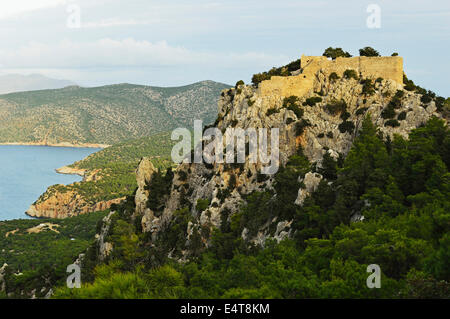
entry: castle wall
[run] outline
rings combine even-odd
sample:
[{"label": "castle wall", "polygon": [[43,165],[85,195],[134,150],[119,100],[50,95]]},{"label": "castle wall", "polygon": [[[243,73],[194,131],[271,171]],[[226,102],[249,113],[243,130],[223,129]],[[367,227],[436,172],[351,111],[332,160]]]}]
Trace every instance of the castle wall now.
[{"label": "castle wall", "polygon": [[275,76],[268,80],[261,82],[259,86],[260,93],[263,95],[270,95],[274,94],[286,97],[291,95],[302,96],[306,95],[313,89],[316,73],[321,69],[327,76],[335,71],[341,78],[346,69],[353,69],[364,78],[370,78],[375,79],[379,77],[391,80],[403,85],[403,57],[358,57],[346,58],[340,57],[335,60],[330,60],[326,57],[322,56],[306,56],[302,55],[301,62],[302,73],[298,75],[286,77]]}]

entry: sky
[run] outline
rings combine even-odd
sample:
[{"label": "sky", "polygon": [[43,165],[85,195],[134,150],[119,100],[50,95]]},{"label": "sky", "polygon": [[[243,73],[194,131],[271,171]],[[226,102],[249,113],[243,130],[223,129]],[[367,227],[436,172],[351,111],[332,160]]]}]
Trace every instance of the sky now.
[{"label": "sky", "polygon": [[[123,82],[159,86],[178,86],[204,80],[212,80],[229,84],[242,80],[250,82],[252,75],[300,58],[301,54],[321,55],[326,47],[340,47],[354,55],[358,55],[358,49],[371,45],[383,55],[390,55],[395,52],[404,57],[404,65],[407,76],[418,84],[445,97],[450,96],[450,0],[378,0],[305,1],[301,0],[225,0],[53,0],[0,0],[0,74],[16,73],[21,74],[39,73],[50,77],[71,80],[83,86],[96,86]],[[367,12],[372,4],[376,4],[379,24],[369,26],[367,20],[373,17],[374,11]]]}]

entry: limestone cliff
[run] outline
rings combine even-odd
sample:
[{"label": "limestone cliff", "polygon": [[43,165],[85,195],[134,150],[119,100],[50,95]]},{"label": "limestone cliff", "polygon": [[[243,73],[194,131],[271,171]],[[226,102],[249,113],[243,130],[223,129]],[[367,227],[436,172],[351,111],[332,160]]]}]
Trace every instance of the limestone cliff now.
[{"label": "limestone cliff", "polygon": [[117,204],[123,201],[125,198],[119,198],[107,201],[102,201],[95,203],[88,203],[81,195],[74,191],[69,191],[67,192],[56,192],[52,194],[44,200],[40,200],[30,206],[30,207],[26,212],[27,215],[39,218],[65,218],[98,211],[102,211],[110,208],[112,204]]},{"label": "limestone cliff", "polygon": [[[223,91],[218,104],[219,114],[215,125],[223,132],[228,128],[279,128],[280,165],[284,165],[300,146],[310,161],[320,167],[324,154],[328,152],[333,157],[346,156],[366,115],[370,114],[371,118],[385,138],[391,138],[396,133],[406,138],[411,130],[423,124],[432,116],[441,117],[433,100],[423,104],[420,94],[403,89],[403,67],[401,58],[354,58],[350,61],[343,59],[329,61],[324,58],[317,58],[313,69],[307,62],[293,77],[278,77],[262,82],[259,86],[239,85],[235,88]],[[273,189],[273,176],[261,177],[261,163],[252,164],[247,161],[242,165],[219,164],[210,165],[182,163],[176,170],[170,193],[162,212],[154,212],[145,208],[145,203],[151,195],[141,187],[150,181],[148,177],[154,169],[143,161],[138,170],[140,188],[136,197],[136,217],[141,218],[143,231],[150,233],[154,244],[162,236],[173,220],[175,211],[185,208],[189,209],[190,220],[187,227],[186,248],[181,259],[189,258],[191,235],[194,229],[202,229],[201,242],[208,246],[212,229],[220,226],[222,213],[226,211],[228,217],[237,212],[246,195],[256,190]],[[320,174],[311,172],[299,177],[305,187],[300,189],[296,204],[301,205],[310,192],[314,191],[322,178]],[[290,221],[273,219],[270,224],[276,225],[273,238],[280,240],[290,235]],[[242,238],[262,246],[270,234],[267,225],[260,229],[256,237],[249,238],[245,229]],[[285,99],[292,95],[297,97],[302,105],[302,116],[285,106]],[[209,203],[206,209],[197,209],[198,200],[205,200]],[[345,77],[344,72],[349,69],[354,71],[355,77]],[[387,108],[395,114],[385,117]],[[305,76],[309,77],[307,81],[301,80]],[[391,107],[394,100],[395,108]]]}]

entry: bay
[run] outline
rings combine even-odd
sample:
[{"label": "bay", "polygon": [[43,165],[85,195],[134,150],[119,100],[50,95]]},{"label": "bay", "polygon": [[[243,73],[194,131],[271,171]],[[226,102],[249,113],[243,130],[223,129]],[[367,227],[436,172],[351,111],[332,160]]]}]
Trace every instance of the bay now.
[{"label": "bay", "polygon": [[29,218],[25,212],[49,186],[56,184],[69,184],[77,181],[81,181],[82,176],[58,174],[54,169],[67,165],[84,158],[90,154],[98,151],[101,149],[89,148],[53,147],[43,146],[30,146],[0,145],[0,220],[5,220]]}]

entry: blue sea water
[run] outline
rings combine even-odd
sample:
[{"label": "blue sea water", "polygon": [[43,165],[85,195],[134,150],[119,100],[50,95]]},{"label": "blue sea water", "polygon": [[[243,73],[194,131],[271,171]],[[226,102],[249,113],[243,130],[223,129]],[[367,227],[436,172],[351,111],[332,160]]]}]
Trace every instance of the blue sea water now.
[{"label": "blue sea water", "polygon": [[88,148],[50,147],[44,146],[20,146],[0,145],[0,220],[6,220],[28,218],[25,212],[34,201],[50,186],[56,184],[69,184],[82,179],[79,175],[65,175],[56,173],[54,169],[71,164],[99,150],[100,149]]}]

